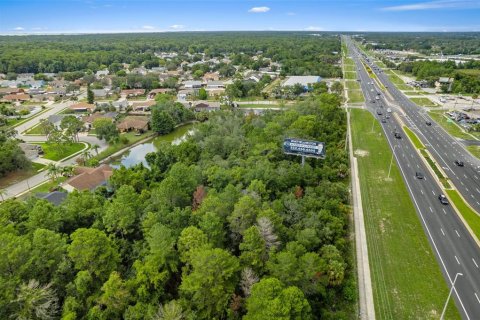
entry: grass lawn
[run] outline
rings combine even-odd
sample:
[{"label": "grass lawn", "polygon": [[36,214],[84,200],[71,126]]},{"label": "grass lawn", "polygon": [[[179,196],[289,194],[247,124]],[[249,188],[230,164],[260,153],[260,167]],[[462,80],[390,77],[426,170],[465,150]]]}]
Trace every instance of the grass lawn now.
[{"label": "grass lawn", "polygon": [[346,79],[351,80],[355,80],[357,79],[356,72],[352,72],[348,71],[350,72],[345,72],[344,77]]},{"label": "grass lawn", "polygon": [[404,91],[403,93],[406,95],[423,95],[427,94],[427,93],[420,91]]},{"label": "grass lawn", "polygon": [[429,99],[425,97],[416,98],[414,97],[415,98],[410,98],[410,100],[418,105],[428,107],[436,107],[439,105],[437,105]]},{"label": "grass lawn", "polygon": [[26,135],[44,135],[44,131],[43,133],[42,128],[40,125],[36,125],[25,132]]},{"label": "grass lawn", "polygon": [[421,141],[419,139],[414,132],[411,131],[408,127],[404,126],[402,127],[414,145],[417,149],[424,149],[425,147]]},{"label": "grass lawn", "polygon": [[460,196],[457,190],[444,190],[448,195],[450,199],[454,204],[458,211],[463,217],[466,221],[474,233],[477,239],[480,239],[480,218],[475,211],[470,208]]},{"label": "grass lawn", "polygon": [[[469,134],[465,132],[452,120],[446,117],[443,112],[429,112],[430,117],[434,120],[440,125],[451,135],[458,138],[468,140],[473,140],[474,138]],[[478,138],[480,134],[478,133],[471,133],[474,135]]]},{"label": "grass lawn", "polygon": [[76,143],[66,144],[63,149],[59,150],[58,146],[53,144],[43,143],[35,143],[41,146],[44,152],[43,158],[54,161],[58,161],[67,157],[83,149],[86,146],[82,143]]},{"label": "grass lawn", "polygon": [[480,158],[480,146],[470,145],[472,146],[467,146],[466,149],[473,155],[478,158]]},{"label": "grass lawn", "polygon": [[[390,179],[387,179],[388,168],[392,153],[379,125],[375,125],[373,134],[371,130],[373,117],[368,111],[352,108],[352,132],[354,149],[358,159],[360,181],[369,253],[376,317],[378,319],[438,319],[449,291],[428,241],[398,168],[394,162]],[[452,299],[447,310],[446,319],[461,319]]]},{"label": "grass lawn", "polygon": [[239,103],[238,108],[282,108],[285,106],[274,104],[240,104]]},{"label": "grass lawn", "polygon": [[346,65],[351,65],[355,66],[355,63],[353,59],[352,58],[348,58],[348,57],[344,59],[345,66]]},{"label": "grass lawn", "polygon": [[152,135],[152,131],[148,131],[148,132],[143,134],[139,136],[136,136],[134,132],[130,132],[121,134],[120,137],[126,137],[128,140],[128,142],[124,144],[125,143],[120,142],[113,144],[109,145],[107,149],[101,152],[97,155],[94,157],[99,160],[100,160],[104,159],[117,152],[124,148],[125,148],[135,143]]},{"label": "grass lawn", "polygon": [[361,103],[365,101],[363,94],[361,90],[356,90],[352,91],[348,91],[349,101],[349,103]]},{"label": "grass lawn", "polygon": [[345,81],[345,85],[348,90],[359,90],[361,89],[360,84],[358,81]]},{"label": "grass lawn", "polygon": [[352,65],[348,64],[350,65],[345,65],[345,71],[352,72],[356,72],[356,66],[354,65]]}]

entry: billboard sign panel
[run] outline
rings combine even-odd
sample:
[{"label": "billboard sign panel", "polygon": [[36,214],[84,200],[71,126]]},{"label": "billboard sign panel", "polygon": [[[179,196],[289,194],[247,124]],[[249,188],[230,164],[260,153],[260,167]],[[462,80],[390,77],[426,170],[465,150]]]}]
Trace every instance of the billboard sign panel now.
[{"label": "billboard sign panel", "polygon": [[283,148],[285,154],[298,155],[308,157],[325,158],[325,144],[322,142],[303,140],[291,138],[284,139]]}]

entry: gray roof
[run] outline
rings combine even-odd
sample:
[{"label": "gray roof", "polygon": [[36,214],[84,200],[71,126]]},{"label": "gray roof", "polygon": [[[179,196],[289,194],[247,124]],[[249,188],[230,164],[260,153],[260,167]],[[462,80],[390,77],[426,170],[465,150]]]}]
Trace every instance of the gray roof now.
[{"label": "gray roof", "polygon": [[41,199],[44,199],[56,206],[60,205],[66,199],[67,195],[68,194],[64,192],[55,191],[48,193],[38,193],[36,196]]},{"label": "gray roof", "polygon": [[294,86],[295,84],[299,84],[306,87],[310,84],[316,83],[321,81],[322,78],[319,76],[291,76],[281,85],[284,86]]},{"label": "gray roof", "polygon": [[70,115],[67,114],[53,114],[48,117],[48,121],[53,124],[54,124],[61,121],[65,117]]}]

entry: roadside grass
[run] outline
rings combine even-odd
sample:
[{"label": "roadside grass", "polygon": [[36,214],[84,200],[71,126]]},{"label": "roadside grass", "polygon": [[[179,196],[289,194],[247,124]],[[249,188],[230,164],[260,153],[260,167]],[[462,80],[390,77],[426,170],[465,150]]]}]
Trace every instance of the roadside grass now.
[{"label": "roadside grass", "polygon": [[347,64],[349,65],[345,65],[345,71],[350,72],[356,72],[356,68],[355,65]]},{"label": "roadside grass", "polygon": [[468,146],[465,148],[474,156],[478,158],[480,158],[480,146],[472,145]]},{"label": "roadside grass", "polygon": [[[388,168],[392,154],[380,127],[377,123],[372,134],[371,129],[373,117],[367,110],[352,109],[352,132],[354,149],[357,155],[363,206],[366,228],[376,314],[376,319],[438,319],[449,291],[425,234],[398,168],[394,162],[391,173],[391,178],[387,179]],[[446,319],[461,319],[452,299],[447,310]]]},{"label": "roadside grass", "polygon": [[417,149],[424,149],[425,147],[423,144],[413,131],[411,131],[408,127],[404,126],[402,127],[414,145]]},{"label": "roadside grass", "polygon": [[33,126],[33,127],[26,131],[25,132],[26,135],[44,135],[44,133],[41,126],[37,124],[38,125]]},{"label": "roadside grass", "polygon": [[428,93],[421,91],[404,91],[403,93],[406,95],[425,95]]},{"label": "roadside grass", "polygon": [[345,85],[348,90],[361,90],[361,88],[359,82],[355,81],[345,81]]},{"label": "roadside grass", "polygon": [[[454,121],[450,119],[445,116],[443,111],[438,112],[430,111],[429,116],[445,129],[448,133],[454,137],[466,140],[473,140],[473,137],[469,134],[462,130]],[[473,133],[471,134],[475,136],[478,138],[480,135],[479,133]]]},{"label": "roadside grass", "polygon": [[344,74],[344,78],[348,80],[356,80],[357,76],[356,77],[356,72],[346,71]]},{"label": "roadside grass", "polygon": [[62,149],[59,149],[57,145],[45,143],[33,143],[41,146],[44,152],[43,158],[54,161],[58,161],[62,159],[66,158],[82,150],[86,146],[82,143],[77,143],[65,144]]},{"label": "roadside grass", "polygon": [[451,187],[447,179],[438,168],[436,163],[430,156],[426,151],[425,149],[420,149],[422,155],[425,159],[434,172],[437,177],[442,184],[444,188],[448,189],[452,188]]},{"label": "roadside grass", "polygon": [[418,105],[428,107],[437,107],[438,105],[434,103],[434,102],[429,99],[425,97],[421,97],[419,98],[413,97],[415,98],[409,98],[410,100]]},{"label": "roadside grass", "polygon": [[477,213],[468,206],[459,194],[457,190],[444,190],[448,195],[450,199],[458,210],[457,210],[463,217],[466,221],[470,228],[474,233],[478,240],[480,237],[480,218]]},{"label": "roadside grass", "polygon": [[348,91],[349,101],[349,103],[363,103],[365,100],[363,94],[364,93],[360,90],[350,90],[352,91]]},{"label": "roadside grass", "polygon": [[399,90],[403,90],[410,91],[413,89],[411,86],[406,85],[404,81],[399,77],[391,70],[384,71],[388,76],[390,80]]},{"label": "roadside grass", "polygon": [[348,58],[348,57],[344,59],[345,66],[346,65],[351,65],[355,66],[355,63],[353,59],[352,58]]},{"label": "roadside grass", "polygon": [[282,108],[286,106],[275,104],[240,104],[239,103],[238,108],[262,108],[266,109],[271,108]]}]

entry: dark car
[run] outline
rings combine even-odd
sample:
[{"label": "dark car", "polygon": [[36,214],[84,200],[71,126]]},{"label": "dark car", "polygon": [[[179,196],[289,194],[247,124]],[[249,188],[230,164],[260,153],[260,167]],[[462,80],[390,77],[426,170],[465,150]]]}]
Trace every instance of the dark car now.
[{"label": "dark car", "polygon": [[382,118],[381,121],[383,123],[387,123],[387,122],[386,118]]},{"label": "dark car", "polygon": [[419,179],[424,179],[424,175],[420,172],[416,172],[415,175],[416,178]]},{"label": "dark car", "polygon": [[377,114],[378,115],[382,115],[382,111],[379,109],[378,108],[376,112]]},{"label": "dark car", "polygon": [[426,121],[426,124],[427,126],[431,126],[432,124],[430,121]]},{"label": "dark car", "polygon": [[394,137],[398,139],[401,139],[402,138],[400,133],[398,132],[394,132]]},{"label": "dark car", "polygon": [[459,160],[455,160],[455,162],[454,162],[457,166],[462,167],[464,166],[464,163],[463,162]]},{"label": "dark car", "polygon": [[450,204],[449,203],[448,200],[445,195],[441,194],[438,197],[438,198],[441,203],[441,204],[446,205]]}]

